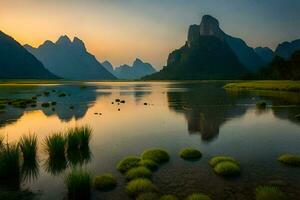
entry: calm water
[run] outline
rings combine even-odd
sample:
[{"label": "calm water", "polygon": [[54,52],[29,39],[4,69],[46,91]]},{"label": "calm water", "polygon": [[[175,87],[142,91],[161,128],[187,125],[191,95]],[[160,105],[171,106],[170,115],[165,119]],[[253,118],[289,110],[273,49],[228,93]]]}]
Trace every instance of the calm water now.
[{"label": "calm water", "polygon": [[[125,156],[132,155],[138,155],[145,149],[154,147],[165,148],[172,155],[169,163],[162,166],[154,175],[153,180],[163,193],[170,193],[182,197],[193,192],[205,192],[215,199],[253,199],[253,193],[256,186],[278,182],[283,185],[281,189],[290,195],[290,199],[300,199],[300,169],[285,167],[276,161],[277,156],[283,153],[291,153],[300,154],[300,123],[294,115],[300,114],[300,94],[294,93],[268,92],[229,92],[222,89],[223,83],[190,83],[146,82],[98,83],[86,83],[84,88],[77,85],[38,85],[16,86],[0,86],[0,98],[30,98],[45,91],[62,91],[69,94],[65,97],[58,98],[56,93],[51,92],[48,97],[42,96],[38,98],[38,103],[56,101],[55,112],[50,108],[37,107],[24,109],[6,108],[4,112],[0,112],[0,133],[8,137],[9,142],[17,141],[23,134],[36,133],[41,145],[43,139],[54,132],[65,130],[76,125],[90,124],[94,131],[90,145],[92,156],[91,160],[84,166],[95,175],[110,172],[115,174],[120,181],[116,190],[104,193],[93,192],[93,199],[128,199],[123,191],[124,181],[121,175],[115,169],[116,163]],[[38,177],[23,181],[22,187],[41,193],[41,199],[62,199],[66,194],[63,178],[69,169],[58,175],[54,175],[46,171],[46,156],[40,145]],[[242,174],[239,178],[229,180],[216,176],[207,163],[210,157],[222,154],[233,156],[242,164]],[[178,151],[184,147],[194,147],[200,149],[203,153],[203,158],[196,162],[189,162],[181,160],[178,156]],[[269,106],[265,111],[256,110],[255,102],[262,99],[267,101]],[[119,105],[111,103],[117,98],[127,102]],[[69,108],[74,105],[74,109]]]}]

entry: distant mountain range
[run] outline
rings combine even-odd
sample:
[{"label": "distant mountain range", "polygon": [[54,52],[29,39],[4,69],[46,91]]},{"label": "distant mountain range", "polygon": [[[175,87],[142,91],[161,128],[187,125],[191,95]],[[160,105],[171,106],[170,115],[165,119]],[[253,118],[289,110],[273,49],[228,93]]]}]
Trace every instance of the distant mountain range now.
[{"label": "distant mountain range", "polygon": [[275,51],[275,54],[285,59],[289,59],[293,54],[295,52],[299,50],[300,50],[300,39],[297,39],[299,40],[295,40],[290,42],[284,42],[278,45],[278,46]]},{"label": "distant mountain range", "polygon": [[85,44],[79,38],[75,37],[72,42],[67,36],[62,36],[54,43],[50,41],[46,41],[36,49],[28,45],[23,46],[41,61],[50,72],[65,79],[78,80],[112,80],[117,78],[104,68],[97,60],[94,55],[90,54],[86,49]]},{"label": "distant mountain range", "polygon": [[139,79],[147,75],[149,75],[155,73],[156,71],[155,69],[151,64],[143,62],[143,61],[137,58],[133,63],[132,66],[126,65],[122,65],[114,69],[112,65],[109,61],[104,61],[102,64],[104,67],[118,78],[120,79],[133,80]]},{"label": "distant mountain range", "polygon": [[11,37],[0,31],[0,78],[3,79],[54,79],[58,78],[58,77],[49,72],[43,65],[43,64],[38,60],[21,45]]}]

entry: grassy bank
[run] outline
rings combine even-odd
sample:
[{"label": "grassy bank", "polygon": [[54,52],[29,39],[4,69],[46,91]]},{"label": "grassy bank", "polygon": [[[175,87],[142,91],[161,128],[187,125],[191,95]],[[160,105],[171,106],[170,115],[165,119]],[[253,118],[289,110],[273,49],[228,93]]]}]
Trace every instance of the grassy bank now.
[{"label": "grassy bank", "polygon": [[240,82],[230,83],[225,85],[224,88],[227,89],[235,89],[239,90],[240,89],[245,90],[243,89],[250,90],[266,90],[285,91],[296,92],[300,92],[300,81],[281,81],[273,80],[270,80],[266,81],[254,81]]}]

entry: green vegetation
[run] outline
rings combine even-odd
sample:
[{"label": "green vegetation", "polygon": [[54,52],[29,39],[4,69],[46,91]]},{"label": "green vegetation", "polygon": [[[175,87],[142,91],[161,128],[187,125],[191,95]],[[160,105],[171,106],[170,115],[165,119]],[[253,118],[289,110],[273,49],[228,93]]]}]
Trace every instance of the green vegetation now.
[{"label": "green vegetation", "polygon": [[76,150],[80,149],[87,148],[89,147],[89,143],[91,139],[92,133],[92,128],[86,125],[85,126],[77,127],[68,129],[67,133],[67,137],[68,151]]},{"label": "green vegetation", "polygon": [[224,176],[235,176],[239,175],[241,170],[240,169],[239,165],[235,163],[228,161],[224,161],[222,162],[221,162],[214,167],[214,171],[218,174]]},{"label": "green vegetation", "polygon": [[273,81],[270,80],[266,81],[250,81],[244,82],[230,83],[224,86],[225,89],[244,90],[268,90],[287,91],[296,92],[300,91],[300,81],[285,81],[287,80],[282,81],[272,80]]},{"label": "green vegetation", "polygon": [[212,159],[210,159],[209,163],[211,167],[215,167],[216,165],[222,162],[227,161],[235,163],[237,163],[237,162],[234,158],[227,156],[217,156],[213,157]]},{"label": "green vegetation", "polygon": [[66,94],[65,93],[62,93],[58,94],[58,97],[66,97]]},{"label": "green vegetation", "polygon": [[65,182],[67,187],[69,200],[70,199],[89,199],[91,194],[91,178],[90,173],[82,169],[73,169],[65,178]]},{"label": "green vegetation", "polygon": [[259,109],[266,109],[267,105],[267,103],[263,101],[259,101],[256,103],[256,107]]},{"label": "green vegetation", "polygon": [[129,196],[136,197],[141,194],[151,192],[156,192],[157,190],[156,186],[149,180],[147,179],[134,179],[127,184],[126,188],[126,192]]},{"label": "green vegetation", "polygon": [[152,175],[150,170],[148,168],[144,167],[134,167],[136,168],[132,168],[127,171],[129,172],[126,172],[125,176],[127,180],[131,180],[139,178],[147,178],[147,179],[151,178]]},{"label": "green vegetation", "polygon": [[125,173],[126,172],[130,169],[136,167],[140,166],[139,165],[139,163],[141,159],[138,157],[132,156],[128,156],[130,157],[126,157],[117,164],[117,168],[121,173]]},{"label": "green vegetation", "polygon": [[49,107],[50,107],[50,103],[46,102],[45,102],[41,104],[41,106],[46,108]]},{"label": "green vegetation", "polygon": [[151,192],[147,192],[149,193],[144,193],[139,195],[136,199],[137,200],[157,200],[159,199],[159,195],[157,193]]},{"label": "green vegetation", "polygon": [[142,153],[141,158],[144,160],[152,160],[157,163],[159,164],[164,163],[168,161],[169,161],[170,157],[168,153],[166,153],[168,152],[162,149],[149,149],[147,150],[146,150]]},{"label": "green vegetation", "polygon": [[202,157],[202,153],[199,150],[191,148],[185,148],[181,150],[179,154],[181,158],[188,160],[193,160],[198,159]]},{"label": "green vegetation", "polygon": [[278,159],[278,161],[279,161],[284,164],[291,166],[293,166],[300,167],[300,156],[291,154],[283,154],[285,155],[281,155]]},{"label": "green vegetation", "polygon": [[161,196],[159,200],[178,200],[178,198],[176,196],[172,195],[164,195],[162,196]]},{"label": "green vegetation", "polygon": [[204,194],[199,193],[195,193],[195,194],[190,195],[184,200],[210,200],[212,199],[208,196]]},{"label": "green vegetation", "polygon": [[22,153],[24,162],[28,161],[32,161],[36,160],[37,152],[37,137],[34,133],[33,135],[22,136],[19,142],[19,147]]},{"label": "green vegetation", "polygon": [[93,185],[95,189],[102,191],[106,191],[114,189],[117,185],[117,181],[116,177],[111,174],[104,174],[100,176],[96,176],[93,181]]},{"label": "green vegetation", "polygon": [[147,168],[153,171],[157,170],[159,166],[157,163],[151,160],[147,159],[148,160],[140,160],[139,164],[138,162],[139,165]]},{"label": "green vegetation", "polygon": [[0,179],[2,180],[13,181],[19,182],[20,174],[20,162],[19,158],[20,158],[19,150],[19,146],[17,145],[8,145],[4,147],[3,147],[0,152]]},{"label": "green vegetation", "polygon": [[281,190],[276,187],[270,186],[261,186],[257,188],[255,192],[256,198],[256,200],[285,200],[287,199],[285,195]]},{"label": "green vegetation", "polygon": [[50,94],[50,92],[46,91],[43,92],[45,96],[49,96]]},{"label": "green vegetation", "polygon": [[58,103],[56,102],[51,102],[51,105],[54,106]]},{"label": "green vegetation", "polygon": [[50,158],[63,159],[65,159],[65,149],[66,141],[62,133],[55,133],[50,136],[47,136],[44,141],[44,144],[45,150],[48,154]]}]

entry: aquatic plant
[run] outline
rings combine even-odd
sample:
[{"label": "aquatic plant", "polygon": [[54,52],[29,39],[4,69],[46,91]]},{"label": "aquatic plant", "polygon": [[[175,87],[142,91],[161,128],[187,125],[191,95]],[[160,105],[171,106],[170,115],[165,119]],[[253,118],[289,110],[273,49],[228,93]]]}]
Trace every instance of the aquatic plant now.
[{"label": "aquatic plant", "polygon": [[139,165],[139,163],[141,159],[138,157],[133,156],[129,156],[127,157],[126,157],[120,161],[119,162],[117,165],[117,169],[122,173],[124,173],[128,171],[128,170],[132,168],[140,166]]},{"label": "aquatic plant", "polygon": [[151,192],[147,192],[149,193],[143,193],[139,195],[138,196],[136,199],[137,200],[157,200],[159,199],[159,195],[157,193]]},{"label": "aquatic plant", "polygon": [[255,189],[257,190],[255,192],[256,200],[285,200],[287,199],[285,194],[279,189],[277,187],[269,186],[261,186]]},{"label": "aquatic plant", "polygon": [[227,161],[235,163],[237,163],[237,162],[233,157],[225,156],[214,156],[216,157],[211,158],[209,162],[210,166],[213,167],[214,167],[221,162]]},{"label": "aquatic plant", "polygon": [[41,104],[41,106],[46,108],[49,107],[50,107],[50,103],[46,102],[45,102]]},{"label": "aquatic plant", "polygon": [[229,161],[224,161],[219,163],[214,167],[214,171],[218,174],[224,176],[235,176],[239,175],[241,170],[240,169],[239,165],[233,162]]},{"label": "aquatic plant", "polygon": [[91,182],[91,177],[90,173],[85,170],[81,169],[73,169],[65,178],[65,183],[67,187],[68,193],[68,198],[71,199],[89,199],[91,194],[91,186],[92,180]]},{"label": "aquatic plant", "polygon": [[20,159],[19,146],[16,144],[10,145],[8,144],[1,150],[0,155],[0,180],[5,180],[9,181],[16,182],[18,183],[20,179]]},{"label": "aquatic plant", "polygon": [[58,94],[58,97],[65,97],[67,95],[65,93],[62,93]]},{"label": "aquatic plant", "polygon": [[32,161],[36,160],[37,152],[37,136],[34,134],[28,134],[30,135],[25,135],[21,137],[19,143],[19,147],[22,153],[24,162],[31,161]]},{"label": "aquatic plant", "polygon": [[202,157],[202,153],[199,150],[191,148],[185,148],[181,150],[179,154],[181,158],[188,160],[192,160],[201,158]]},{"label": "aquatic plant", "polygon": [[146,159],[148,160],[140,160],[139,164],[138,162],[139,166],[142,166],[147,168],[153,171],[157,170],[159,166],[157,163],[152,160]]},{"label": "aquatic plant", "polygon": [[211,200],[211,198],[207,195],[199,193],[195,193],[195,194],[190,195],[184,200]]},{"label": "aquatic plant", "polygon": [[65,151],[66,141],[62,133],[55,133],[51,135],[46,137],[44,140],[44,146],[45,150],[48,154],[50,158],[65,159]]},{"label": "aquatic plant", "polygon": [[152,192],[156,192],[157,190],[156,186],[148,179],[144,179],[142,178],[140,179],[135,179],[129,182],[126,186],[126,192],[129,196],[136,197],[141,194],[144,193]]},{"label": "aquatic plant", "polygon": [[300,156],[291,154],[284,154],[278,157],[278,161],[279,161],[284,164],[286,165],[300,167]]},{"label": "aquatic plant", "polygon": [[178,200],[178,198],[176,196],[172,195],[164,195],[160,197],[159,200]]},{"label": "aquatic plant", "polygon": [[256,102],[256,107],[259,109],[265,109],[267,105],[267,103],[263,101],[260,101]]},{"label": "aquatic plant", "polygon": [[55,176],[63,172],[67,167],[67,161],[65,157],[59,158],[52,157],[48,157],[44,165],[44,168],[46,172],[51,174]]},{"label": "aquatic plant", "polygon": [[169,161],[170,157],[168,153],[166,153],[168,152],[162,149],[149,149],[147,150],[146,150],[142,153],[141,158],[144,160],[150,159],[159,164],[165,163],[165,162]]},{"label": "aquatic plant", "polygon": [[53,102],[55,101],[51,102],[51,105],[54,106],[58,103],[57,102]]},{"label": "aquatic plant", "polygon": [[139,178],[147,178],[147,179],[151,178],[152,175],[150,170],[148,168],[144,167],[135,167],[130,169],[126,172],[125,176],[127,180],[131,180]]},{"label": "aquatic plant", "polygon": [[89,145],[90,139],[91,141],[92,133],[92,128],[90,126],[86,125],[83,126],[75,128],[78,133],[78,134],[80,138],[80,148],[87,148]]},{"label": "aquatic plant", "polygon": [[73,166],[86,164],[91,161],[91,159],[92,155],[89,147],[85,148],[84,148],[72,150],[67,151],[67,159],[69,164]]},{"label": "aquatic plant", "polygon": [[67,146],[67,151],[75,151],[79,150],[81,142],[81,139],[79,133],[78,128],[72,128],[68,129],[68,130],[66,134]]},{"label": "aquatic plant", "polygon": [[117,180],[115,176],[111,174],[107,173],[109,174],[102,174],[104,175],[94,177],[93,183],[93,187],[98,190],[102,191],[106,191],[114,189],[117,185]]},{"label": "aquatic plant", "polygon": [[34,180],[38,177],[39,173],[39,165],[37,159],[33,159],[35,160],[30,160],[24,161],[21,168],[21,172],[22,180],[26,181],[30,181]]}]

